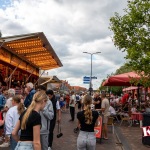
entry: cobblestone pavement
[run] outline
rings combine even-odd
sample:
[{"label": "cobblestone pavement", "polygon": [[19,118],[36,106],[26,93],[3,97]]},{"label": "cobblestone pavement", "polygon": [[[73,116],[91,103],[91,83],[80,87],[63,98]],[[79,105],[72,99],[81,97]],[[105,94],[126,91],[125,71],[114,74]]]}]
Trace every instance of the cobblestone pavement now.
[{"label": "cobblestone pavement", "polygon": [[[74,133],[73,130],[76,126],[77,124],[77,120],[76,120],[73,122],[69,122],[70,117],[69,110],[65,111],[67,112],[62,112],[62,130],[63,136],[59,138],[56,137],[57,133],[57,126],[56,124],[55,130],[53,146],[52,150],[77,150],[76,145],[77,135],[79,134]],[[119,145],[115,144],[118,143],[118,142],[114,133],[113,135],[110,127],[109,130],[109,139],[107,140],[102,140],[102,143],[99,143],[99,141],[97,141],[96,148],[96,150],[110,150],[108,149],[115,150],[121,150]],[[9,148],[0,148],[0,150],[9,150]]]}]

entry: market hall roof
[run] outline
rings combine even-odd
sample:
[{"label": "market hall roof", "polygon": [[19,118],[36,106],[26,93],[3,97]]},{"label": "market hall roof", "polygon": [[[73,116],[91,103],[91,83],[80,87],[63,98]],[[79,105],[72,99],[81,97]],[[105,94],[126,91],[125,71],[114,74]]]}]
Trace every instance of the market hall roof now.
[{"label": "market hall roof", "polygon": [[43,32],[37,32],[39,33],[35,33],[20,35],[5,37],[0,38],[0,42],[2,45],[2,47],[13,53],[18,55],[19,56],[24,60],[30,63],[31,64],[35,66],[33,67],[43,70],[47,70],[59,67],[63,66],[62,65],[62,64],[52,47],[48,41],[46,37]]}]

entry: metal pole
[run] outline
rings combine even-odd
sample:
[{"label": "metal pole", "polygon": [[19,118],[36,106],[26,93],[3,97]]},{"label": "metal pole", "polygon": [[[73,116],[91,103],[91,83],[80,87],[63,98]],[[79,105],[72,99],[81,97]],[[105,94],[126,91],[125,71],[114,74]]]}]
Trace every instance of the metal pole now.
[{"label": "metal pole", "polygon": [[90,82],[90,90],[89,88],[90,92],[90,95],[92,95],[92,55],[94,54],[91,54],[91,69]]},{"label": "metal pole", "polygon": [[26,80],[25,83],[25,85],[33,73],[34,72],[34,68]]},{"label": "metal pole", "polygon": [[91,72],[90,79],[89,90],[91,96],[92,94],[92,58],[93,54],[97,54],[102,52],[88,53],[90,52],[82,52],[84,53],[92,55],[91,56]]},{"label": "metal pole", "polygon": [[37,82],[38,82],[40,78],[43,74],[45,71],[44,69],[43,71],[40,75],[38,79],[34,84],[34,88]]}]

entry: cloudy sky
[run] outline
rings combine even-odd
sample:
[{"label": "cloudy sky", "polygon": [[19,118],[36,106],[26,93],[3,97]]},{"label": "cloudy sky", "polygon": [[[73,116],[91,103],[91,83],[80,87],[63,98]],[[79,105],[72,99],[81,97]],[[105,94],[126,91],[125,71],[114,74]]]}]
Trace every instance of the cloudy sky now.
[{"label": "cloudy sky", "polygon": [[114,45],[111,38],[113,34],[108,28],[110,23],[109,20],[114,14],[114,12],[118,12],[122,16],[124,13],[123,9],[127,7],[127,0],[0,0],[0,29],[2,33],[3,37],[10,35],[24,34],[38,32],[44,32],[50,43],[63,64],[63,67],[49,71],[49,75],[57,75],[58,78],[62,80],[66,80],[72,85],[76,85],[82,86],[87,88],[90,86],[83,83],[83,76],[90,76],[91,67],[90,69],[91,58],[90,55],[82,52],[96,53],[94,52],[102,52],[99,54],[94,54],[92,64],[93,62],[93,76],[97,76],[97,80],[93,80],[93,88],[97,89],[102,80],[107,77],[107,75],[112,73],[116,71],[120,66],[124,64],[125,60],[124,58],[125,54],[119,51]]}]

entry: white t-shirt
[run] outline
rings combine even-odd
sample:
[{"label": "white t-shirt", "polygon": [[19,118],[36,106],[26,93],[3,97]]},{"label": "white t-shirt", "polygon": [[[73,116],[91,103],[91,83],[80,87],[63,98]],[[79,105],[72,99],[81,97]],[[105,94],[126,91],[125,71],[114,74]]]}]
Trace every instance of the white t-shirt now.
[{"label": "white t-shirt", "polygon": [[8,111],[6,115],[5,123],[6,131],[6,135],[10,135],[12,132],[12,131],[14,128],[20,116],[18,113],[17,107],[18,108],[17,106],[12,106],[14,107],[11,107]]},{"label": "white t-shirt", "polygon": [[137,111],[138,110],[134,107],[132,107],[131,110],[132,113]]},{"label": "white t-shirt", "polygon": [[75,102],[76,100],[75,95],[71,95],[70,99],[70,103],[69,106],[71,107],[75,107]]},{"label": "white t-shirt", "polygon": [[60,105],[58,100],[56,103],[56,109],[59,110],[60,109]]},{"label": "white t-shirt", "polygon": [[81,98],[81,103],[83,103],[84,97],[84,95],[82,95]]},{"label": "white t-shirt", "polygon": [[116,115],[116,113],[115,109],[111,106],[110,105],[109,110],[110,114],[112,115]]},{"label": "white t-shirt", "polygon": [[12,106],[12,97],[8,98],[10,99],[7,99],[5,106],[6,107],[11,108]]},{"label": "white t-shirt", "polygon": [[110,114],[109,109],[110,105],[109,104],[109,100],[106,98],[102,100],[101,108],[104,108],[105,109],[103,113],[104,116],[109,116]]}]

